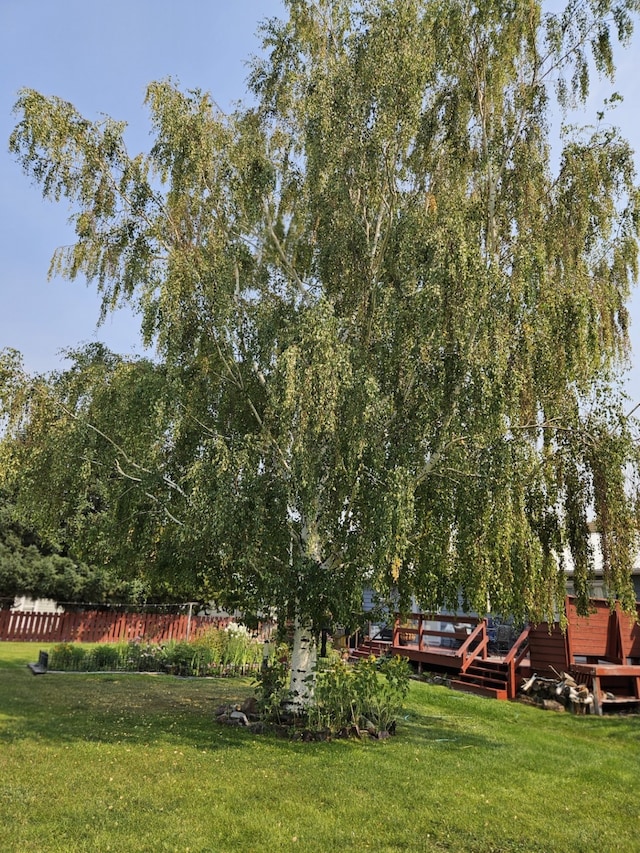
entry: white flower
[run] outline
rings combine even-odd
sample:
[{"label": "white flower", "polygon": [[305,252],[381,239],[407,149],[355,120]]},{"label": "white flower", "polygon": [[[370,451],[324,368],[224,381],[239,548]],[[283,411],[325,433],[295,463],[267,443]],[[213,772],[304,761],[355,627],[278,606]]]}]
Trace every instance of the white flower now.
[{"label": "white flower", "polygon": [[232,636],[240,636],[248,638],[249,636],[249,632],[246,626],[233,622],[231,622],[226,626],[225,631]]}]

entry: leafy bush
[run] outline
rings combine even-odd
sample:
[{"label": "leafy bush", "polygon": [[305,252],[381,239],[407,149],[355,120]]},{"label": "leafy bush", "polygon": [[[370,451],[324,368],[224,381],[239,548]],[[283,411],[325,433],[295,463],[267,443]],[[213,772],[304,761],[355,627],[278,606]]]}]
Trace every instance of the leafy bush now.
[{"label": "leafy bush", "polygon": [[85,671],[85,658],[88,652],[85,648],[68,643],[61,643],[54,646],[49,655],[49,669],[53,670],[74,671]]},{"label": "leafy bush", "polygon": [[226,636],[224,631],[215,627],[211,627],[205,631],[191,642],[194,648],[201,650],[206,653],[209,663],[215,665],[220,665],[223,661],[226,642]]},{"label": "leafy bush", "polygon": [[166,644],[136,643],[129,643],[124,645],[124,651],[123,658],[127,669],[134,671],[145,672],[159,672],[166,671],[167,649]]},{"label": "leafy bush", "polygon": [[219,674],[226,674],[232,672],[239,672],[243,673],[248,669],[255,670],[262,660],[262,654],[263,644],[251,636],[247,628],[243,625],[231,622],[223,629],[211,628],[191,643],[198,653],[197,663],[202,675],[208,674],[215,670]]},{"label": "leafy bush", "polygon": [[106,645],[100,645],[90,650],[85,656],[83,660],[83,669],[90,671],[117,670],[121,668],[121,650],[118,646]]},{"label": "leafy bush", "polygon": [[262,660],[262,664],[254,682],[256,686],[256,696],[261,716],[267,720],[279,720],[282,708],[289,695],[289,660],[290,650],[286,644],[280,644],[273,649],[267,658]]},{"label": "leafy bush", "polygon": [[399,656],[378,661],[372,658],[360,660],[354,667],[357,694],[359,703],[360,725],[364,724],[366,728],[370,729],[366,722],[372,723],[376,732],[391,731],[402,709],[404,700],[409,690],[411,671],[408,661]]},{"label": "leafy bush", "polygon": [[199,666],[201,658],[204,656],[204,651],[185,641],[180,641],[166,645],[165,666],[168,672],[175,675],[183,676],[187,676],[199,674]]},{"label": "leafy bush", "polygon": [[347,663],[340,658],[334,659],[329,658],[322,661],[316,669],[315,678],[314,703],[309,715],[309,721],[312,726],[319,729],[329,729],[334,732],[350,728],[358,723],[359,712],[357,697],[355,689],[355,671],[354,666]]},{"label": "leafy bush", "polygon": [[321,665],[317,668],[314,702],[309,714],[310,724],[319,729],[327,729],[335,733],[349,730],[355,726],[373,734],[392,731],[409,689],[410,677],[410,668],[405,658],[397,657],[377,660],[373,657],[362,659],[351,665],[340,659],[335,659]]},{"label": "leafy bush", "polygon": [[250,635],[246,626],[231,622],[224,630],[225,639],[224,664],[242,668],[259,664],[262,658],[262,645],[255,642]]}]

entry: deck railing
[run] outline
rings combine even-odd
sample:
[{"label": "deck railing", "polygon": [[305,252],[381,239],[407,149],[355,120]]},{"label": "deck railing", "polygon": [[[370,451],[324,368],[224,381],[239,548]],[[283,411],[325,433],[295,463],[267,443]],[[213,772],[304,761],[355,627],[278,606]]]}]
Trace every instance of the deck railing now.
[{"label": "deck railing", "polygon": [[485,621],[474,617],[460,616],[452,614],[414,613],[403,619],[397,614],[394,626],[392,646],[412,648],[420,652],[445,652],[454,657],[461,657],[465,662],[468,658],[473,659],[479,656],[486,658],[488,643]]},{"label": "deck railing", "polygon": [[507,665],[508,691],[508,695],[510,699],[516,698],[517,692],[517,670],[529,652],[529,637],[530,629],[527,625],[521,633],[503,660],[503,664]]}]

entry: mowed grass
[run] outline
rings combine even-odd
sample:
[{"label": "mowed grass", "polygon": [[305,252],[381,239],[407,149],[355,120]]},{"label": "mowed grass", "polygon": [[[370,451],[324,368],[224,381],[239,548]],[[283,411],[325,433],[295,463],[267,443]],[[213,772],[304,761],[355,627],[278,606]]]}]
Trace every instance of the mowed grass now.
[{"label": "mowed grass", "polygon": [[219,702],[247,696],[253,691],[249,680],[182,680],[163,676],[50,674],[34,677],[25,666],[44,646],[0,642],[0,848],[4,853],[98,851],[202,851],[244,853],[255,851],[336,851],[461,851],[479,853],[486,851],[640,851],[640,717],[577,717],[544,712],[516,703],[497,702],[414,682],[397,737],[383,742],[296,743],[215,725],[214,712]]}]

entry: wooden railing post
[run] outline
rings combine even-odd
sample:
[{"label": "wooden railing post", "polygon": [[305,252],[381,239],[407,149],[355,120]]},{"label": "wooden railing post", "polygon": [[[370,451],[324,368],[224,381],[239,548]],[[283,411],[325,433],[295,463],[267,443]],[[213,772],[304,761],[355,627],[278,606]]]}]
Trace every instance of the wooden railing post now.
[{"label": "wooden railing post", "polygon": [[516,676],[516,672],[518,667],[528,651],[530,627],[526,626],[517,639],[502,662],[507,665],[508,677],[508,698],[514,699],[517,693]]}]

